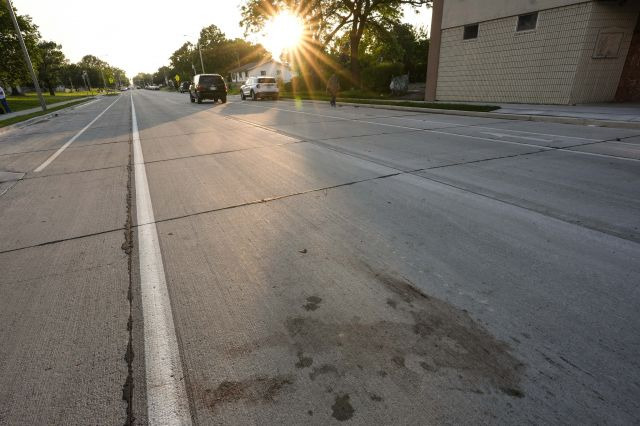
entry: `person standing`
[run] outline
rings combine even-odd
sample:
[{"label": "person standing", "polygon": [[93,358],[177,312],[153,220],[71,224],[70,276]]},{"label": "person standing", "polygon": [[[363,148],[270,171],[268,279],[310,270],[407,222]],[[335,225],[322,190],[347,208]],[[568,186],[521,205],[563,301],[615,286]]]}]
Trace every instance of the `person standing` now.
[{"label": "person standing", "polygon": [[330,103],[332,107],[336,107],[336,101],[337,95],[340,89],[340,85],[339,81],[338,76],[334,73],[329,79],[327,83],[327,90],[330,94],[331,95],[331,99]]},{"label": "person standing", "polygon": [[0,85],[0,103],[2,106],[3,112],[9,113],[12,111],[11,110],[8,105],[6,98],[6,95],[4,90]]}]

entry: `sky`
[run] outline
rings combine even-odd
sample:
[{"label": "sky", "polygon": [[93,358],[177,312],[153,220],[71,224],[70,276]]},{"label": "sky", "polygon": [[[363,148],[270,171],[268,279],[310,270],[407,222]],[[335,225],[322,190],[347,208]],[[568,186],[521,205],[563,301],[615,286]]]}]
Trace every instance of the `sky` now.
[{"label": "sky", "polygon": [[[12,0],[19,14],[29,14],[38,26],[43,39],[54,41],[62,45],[65,55],[73,62],[78,62],[85,54],[92,54],[125,71],[130,78],[140,72],[154,72],[161,66],[169,64],[169,55],[187,41],[196,42],[201,28],[213,24],[217,25],[229,38],[244,37],[244,29],[239,25],[241,0],[188,0],[188,3],[151,0],[100,0],[66,0],[62,1],[40,0]],[[419,15],[407,9],[404,20],[414,25],[428,27],[430,20],[430,10],[423,8]],[[256,42],[255,37],[248,37]]]}]

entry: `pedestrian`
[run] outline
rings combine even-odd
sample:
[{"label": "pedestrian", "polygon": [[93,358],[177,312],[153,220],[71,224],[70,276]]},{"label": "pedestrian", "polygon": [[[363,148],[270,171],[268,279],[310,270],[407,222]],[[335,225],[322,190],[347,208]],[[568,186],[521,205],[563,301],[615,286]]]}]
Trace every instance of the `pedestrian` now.
[{"label": "pedestrian", "polygon": [[331,99],[330,103],[332,107],[336,107],[336,101],[337,95],[340,89],[340,85],[339,81],[338,76],[334,73],[329,79],[327,83],[327,90],[330,94],[331,95]]},{"label": "pedestrian", "polygon": [[1,107],[0,110],[3,113],[10,113],[11,111],[6,100],[6,95],[4,90],[0,85],[0,104],[2,105],[2,109]]}]

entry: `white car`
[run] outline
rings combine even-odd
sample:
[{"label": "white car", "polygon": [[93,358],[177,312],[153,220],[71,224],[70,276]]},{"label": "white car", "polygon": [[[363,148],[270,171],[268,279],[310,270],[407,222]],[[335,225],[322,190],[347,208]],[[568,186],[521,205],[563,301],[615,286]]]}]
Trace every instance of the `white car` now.
[{"label": "white car", "polygon": [[277,100],[279,96],[279,89],[275,78],[264,76],[258,77],[250,77],[240,89],[240,95],[242,100],[249,98],[256,100],[266,98]]}]

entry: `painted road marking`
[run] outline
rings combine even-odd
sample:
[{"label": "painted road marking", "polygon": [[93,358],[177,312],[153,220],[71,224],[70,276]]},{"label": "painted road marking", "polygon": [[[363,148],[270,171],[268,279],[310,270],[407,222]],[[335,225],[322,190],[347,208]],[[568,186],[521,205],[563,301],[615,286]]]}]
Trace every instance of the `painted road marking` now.
[{"label": "painted road marking", "polygon": [[53,154],[39,166],[33,171],[38,173],[45,169],[48,165],[52,162],[92,125],[114,105],[120,99],[119,95],[116,100],[113,102],[103,111],[61,147]]},{"label": "painted road marking", "polygon": [[132,93],[131,98],[132,122],[133,157],[134,164],[140,276],[143,314],[148,424],[153,425],[191,425],[191,418],[173,318],[155,221],[139,134],[136,114]]},{"label": "painted road marking", "polygon": [[514,135],[503,133],[481,132],[479,133],[484,134],[500,138],[510,137],[539,142],[552,142],[552,140],[539,138],[532,137],[528,136],[524,136]]}]

